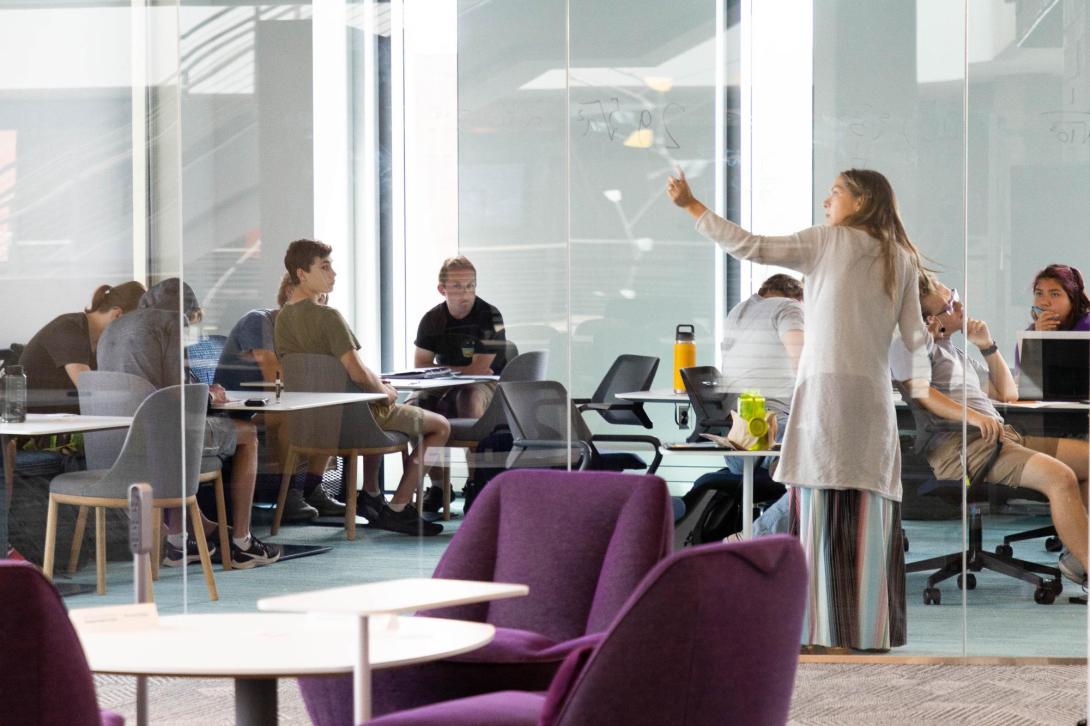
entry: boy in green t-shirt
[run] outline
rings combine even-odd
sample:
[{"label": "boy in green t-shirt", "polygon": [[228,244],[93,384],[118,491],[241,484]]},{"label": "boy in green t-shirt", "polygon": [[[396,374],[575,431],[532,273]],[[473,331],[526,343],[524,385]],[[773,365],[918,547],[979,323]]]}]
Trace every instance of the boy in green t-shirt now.
[{"label": "boy in green t-shirt", "polygon": [[409,503],[421,475],[420,466],[426,448],[445,445],[450,433],[450,425],[444,417],[417,407],[398,405],[396,390],[384,382],[364,364],[359,352],[360,345],[341,314],[333,308],[317,304],[318,296],[332,292],[336,276],[330,257],[332,247],[313,240],[296,240],[290,244],[285,257],[285,265],[295,290],[276,318],[275,343],[278,355],[305,353],[330,355],[340,360],[351,380],[364,392],[386,393],[388,400],[371,404],[373,416],[383,430],[403,432],[413,438],[422,437],[421,444],[407,457],[402,478],[391,501],[386,503],[378,482],[378,470],[381,458],[377,456],[364,457],[363,514],[377,527],[408,534],[436,535],[442,531],[442,525],[423,521]]}]

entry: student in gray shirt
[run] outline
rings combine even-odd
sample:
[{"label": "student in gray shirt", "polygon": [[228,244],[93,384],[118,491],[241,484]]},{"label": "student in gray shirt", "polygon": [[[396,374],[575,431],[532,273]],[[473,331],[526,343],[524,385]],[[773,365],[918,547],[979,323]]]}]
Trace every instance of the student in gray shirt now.
[{"label": "student in gray shirt", "polygon": [[[100,370],[130,373],[148,381],[157,389],[190,381],[191,374],[181,360],[182,316],[186,326],[201,321],[202,312],[193,290],[177,278],[170,278],[153,286],[141,299],[137,309],[109,326],[99,341],[98,364]],[[232,458],[231,491],[234,526],[230,557],[234,568],[245,569],[276,562],[281,554],[280,546],[261,542],[250,532],[250,518],[256,478],[257,448],[256,428],[252,422],[212,415],[206,419],[205,454]],[[168,533],[165,565],[182,566],[197,559],[195,542],[182,542],[180,518],[172,511],[167,520]],[[226,402],[226,394],[222,386],[214,385],[210,388],[211,403]],[[205,536],[215,531],[215,524],[205,519]]]},{"label": "student in gray shirt", "polygon": [[[1061,556],[1059,566],[1066,577],[1085,586],[1087,549],[1087,485],[1090,454],[1087,442],[1077,439],[1023,436],[1004,422],[991,400],[1010,402],[1018,399],[1017,385],[985,322],[964,318],[964,310],[954,291],[929,274],[923,274],[919,284],[921,311],[932,336],[927,348],[931,366],[929,382],[913,380],[910,354],[897,339],[889,352],[893,379],[907,382],[911,386],[929,385],[928,395],[917,400],[935,420],[961,421],[964,395],[970,427],[965,450],[968,471],[974,471],[985,463],[1000,438],[1004,444],[989,476],[989,482],[1031,488],[1044,494],[1049,500],[1051,515],[1059,537],[1068,549]],[[960,432],[936,435],[925,454],[937,478],[960,480],[962,476]],[[950,338],[964,327],[968,341],[978,348],[987,366],[965,355]],[[968,359],[969,371],[962,363]]]}]

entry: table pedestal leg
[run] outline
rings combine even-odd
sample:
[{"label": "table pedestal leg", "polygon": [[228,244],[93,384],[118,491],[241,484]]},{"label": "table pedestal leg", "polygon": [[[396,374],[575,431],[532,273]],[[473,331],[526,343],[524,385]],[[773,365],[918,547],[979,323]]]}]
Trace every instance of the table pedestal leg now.
[{"label": "table pedestal leg", "polygon": [[355,653],[353,692],[353,724],[359,724],[371,720],[371,681],[369,657],[369,615],[361,615],[357,622],[357,647]]},{"label": "table pedestal leg", "polygon": [[5,559],[7,555],[8,539],[9,539],[8,516],[13,489],[16,452],[16,436],[0,436],[0,446],[3,450],[4,472],[4,490],[0,495],[0,559]]},{"label": "table pedestal leg", "polygon": [[277,681],[274,677],[266,679],[235,679],[235,722],[237,726],[266,726],[278,723]]},{"label": "table pedestal leg", "polygon": [[752,536],[752,523],[754,476],[755,465],[757,460],[756,457],[743,457],[743,478],[742,519],[742,538],[749,540]]}]

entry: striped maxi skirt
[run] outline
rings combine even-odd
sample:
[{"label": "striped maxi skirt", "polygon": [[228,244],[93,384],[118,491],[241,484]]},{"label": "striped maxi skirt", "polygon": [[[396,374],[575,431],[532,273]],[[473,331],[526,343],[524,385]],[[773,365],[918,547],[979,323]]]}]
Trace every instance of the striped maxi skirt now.
[{"label": "striped maxi skirt", "polygon": [[870,650],[885,650],[906,644],[905,565],[899,503],[869,491],[822,489],[796,486],[791,488],[790,533],[799,538],[806,554],[809,571],[808,602],[801,640],[802,644]]}]

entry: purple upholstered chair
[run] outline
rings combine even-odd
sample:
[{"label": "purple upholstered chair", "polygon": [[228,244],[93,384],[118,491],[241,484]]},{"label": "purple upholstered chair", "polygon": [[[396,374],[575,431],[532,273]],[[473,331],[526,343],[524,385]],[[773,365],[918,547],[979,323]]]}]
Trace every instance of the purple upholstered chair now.
[{"label": "purple upholstered chair", "polygon": [[[492,623],[498,628],[494,642],[479,650],[450,660],[373,672],[373,711],[376,715],[441,701],[500,690],[545,690],[567,654],[597,640],[650,569],[671,551],[672,511],[667,488],[660,477],[606,472],[580,472],[518,470],[501,473],[484,490],[451,541],[435,571],[434,577],[528,584],[528,597],[426,611],[425,615]],[[299,679],[300,687],[311,718],[316,726],[345,726],[351,723],[352,690],[349,677]]]},{"label": "purple upholstered chair", "polygon": [[439,703],[387,715],[367,723],[371,726],[563,726],[615,723],[629,725],[716,726],[733,723],[757,726],[786,723],[797,664],[807,579],[802,549],[794,538],[778,535],[740,543],[707,545],[681,551],[653,568],[598,644],[570,653],[546,693],[506,691]]},{"label": "purple upholstered chair", "polygon": [[0,560],[0,723],[24,726],[48,726],[56,723],[71,726],[123,726],[124,720],[119,714],[98,709],[93,680],[83,651],[59,594],[35,566],[27,562]]}]

